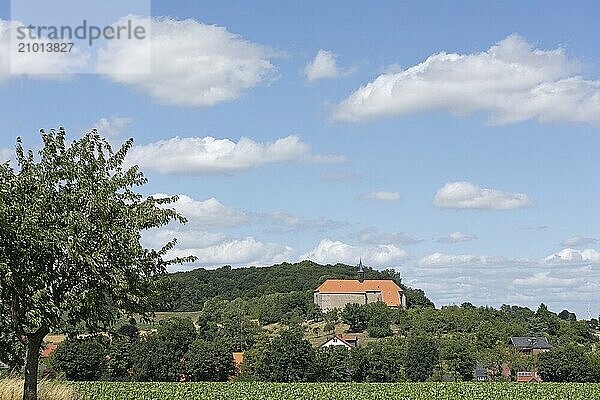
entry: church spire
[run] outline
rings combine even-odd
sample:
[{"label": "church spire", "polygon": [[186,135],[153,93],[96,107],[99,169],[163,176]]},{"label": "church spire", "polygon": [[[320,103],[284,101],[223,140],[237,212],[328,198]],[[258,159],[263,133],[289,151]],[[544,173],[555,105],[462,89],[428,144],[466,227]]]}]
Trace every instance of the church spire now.
[{"label": "church spire", "polygon": [[362,262],[362,258],[359,259],[358,270],[358,281],[362,283],[364,281],[365,277],[365,271]]}]

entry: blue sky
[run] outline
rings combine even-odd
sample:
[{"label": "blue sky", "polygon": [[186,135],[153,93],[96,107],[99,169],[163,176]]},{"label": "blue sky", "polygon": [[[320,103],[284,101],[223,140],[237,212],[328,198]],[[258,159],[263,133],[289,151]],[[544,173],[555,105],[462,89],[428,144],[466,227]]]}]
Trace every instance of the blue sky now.
[{"label": "blue sky", "polygon": [[[191,219],[189,225],[147,234],[144,240],[154,246],[175,235],[181,242],[176,254],[198,254],[201,267],[263,265],[306,258],[325,263],[357,263],[359,255],[375,268],[398,268],[407,284],[423,288],[438,305],[471,301],[477,304],[515,303],[533,306],[543,301],[556,309],[569,308],[583,317],[589,304],[594,316],[600,312],[600,241],[597,172],[600,166],[600,62],[598,2],[419,2],[304,2],[294,5],[271,1],[231,1],[209,2],[153,1],[153,73],[137,77],[93,74],[38,76],[12,74],[6,69],[8,52],[0,49],[0,155],[7,159],[16,136],[22,136],[29,147],[39,146],[38,129],[65,126],[74,137],[96,126],[116,144],[131,136],[137,141],[130,162],[138,162],[151,180],[144,192],[183,195],[178,208]],[[6,6],[0,10],[3,27],[11,17]]]}]

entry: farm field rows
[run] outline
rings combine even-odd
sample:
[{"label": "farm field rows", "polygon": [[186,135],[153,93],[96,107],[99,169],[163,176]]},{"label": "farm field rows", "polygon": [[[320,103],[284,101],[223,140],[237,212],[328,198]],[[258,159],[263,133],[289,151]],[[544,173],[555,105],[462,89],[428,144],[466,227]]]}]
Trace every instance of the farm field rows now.
[{"label": "farm field rows", "polygon": [[392,383],[388,384],[376,383],[301,383],[285,384],[254,382],[240,383],[142,383],[85,382],[73,384],[82,395],[84,400],[222,400],[228,399],[245,400],[289,400],[308,399],[331,400],[359,399],[364,400],[390,400],[394,399],[413,400],[595,400],[600,400],[600,384],[549,383],[537,384],[495,383]]}]

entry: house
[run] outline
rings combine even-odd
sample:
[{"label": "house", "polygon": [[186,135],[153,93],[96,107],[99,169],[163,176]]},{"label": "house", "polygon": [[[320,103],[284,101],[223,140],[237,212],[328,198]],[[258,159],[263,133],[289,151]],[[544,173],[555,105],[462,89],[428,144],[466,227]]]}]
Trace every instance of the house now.
[{"label": "house", "polygon": [[342,336],[341,338],[348,343],[353,347],[356,347],[358,343],[358,337],[354,335],[345,335],[347,336]]},{"label": "house", "polygon": [[477,362],[475,369],[473,373],[473,381],[482,382],[489,381],[490,379],[487,370],[481,362]]},{"label": "house", "polygon": [[511,337],[510,339],[511,345],[523,355],[532,355],[541,353],[549,351],[552,348],[546,337]]},{"label": "house", "polygon": [[340,346],[342,346],[348,349],[352,349],[351,348],[356,346],[357,340],[355,336],[353,336],[354,340],[354,341],[353,345],[351,341],[347,341],[344,337],[336,335],[323,344],[321,347]]},{"label": "house", "polygon": [[517,372],[516,382],[523,383],[538,383],[542,382],[542,380],[540,376],[535,371],[533,372]]},{"label": "house", "polygon": [[348,303],[365,304],[381,301],[393,308],[406,307],[406,298],[401,288],[392,280],[364,280],[365,272],[361,260],[358,266],[358,279],[354,280],[343,280],[329,279],[322,283],[314,292],[314,302],[325,312],[336,308],[341,309]]},{"label": "house", "polygon": [[11,368],[6,364],[4,362],[0,361],[0,371],[3,370],[7,370]]}]

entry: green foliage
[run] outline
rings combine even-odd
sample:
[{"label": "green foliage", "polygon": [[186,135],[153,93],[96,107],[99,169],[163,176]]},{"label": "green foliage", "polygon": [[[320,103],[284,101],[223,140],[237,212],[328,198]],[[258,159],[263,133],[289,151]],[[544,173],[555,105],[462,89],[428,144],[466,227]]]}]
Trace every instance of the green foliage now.
[{"label": "green foliage", "polygon": [[294,329],[289,329],[284,331],[277,337],[270,342],[259,357],[255,368],[257,377],[262,380],[277,382],[294,382],[306,380],[308,372],[312,363],[313,351],[309,342],[304,339],[301,331]]},{"label": "green foliage", "polygon": [[62,343],[53,353],[50,360],[51,365],[55,370],[63,373],[67,379],[75,381],[86,381],[97,380],[101,378],[106,368],[106,360],[105,356],[108,352],[109,342],[106,337],[101,335],[82,338],[69,338]]},{"label": "green foliage", "polygon": [[416,334],[409,337],[407,344],[405,363],[405,368],[406,376],[412,381],[426,381],[431,375],[433,370],[439,359],[439,349],[437,343],[430,337],[423,334]]},{"label": "green foliage", "polygon": [[145,336],[135,343],[132,350],[133,378],[140,381],[179,381],[181,377],[185,373],[184,358],[196,336],[196,330],[191,320],[183,318],[173,318],[161,322],[156,332]]},{"label": "green foliage", "polygon": [[591,359],[586,356],[583,348],[573,345],[561,347],[555,348],[548,352],[539,355],[538,370],[540,375],[545,381],[556,382],[588,382],[592,380],[594,373],[592,370]]},{"label": "green foliage", "polygon": [[311,370],[311,380],[322,382],[347,382],[351,381],[350,351],[343,346],[331,346],[319,348],[315,351],[313,366]]},{"label": "green foliage", "polygon": [[393,312],[384,302],[374,302],[366,305],[367,325],[367,331],[370,337],[377,338],[387,337],[392,335],[391,327],[390,326]]},{"label": "green foliage", "polygon": [[231,350],[227,343],[221,340],[209,341],[201,339],[196,339],[191,345],[185,356],[185,372],[191,375],[191,379],[195,381],[226,381],[228,377],[232,375],[234,370],[234,364]]},{"label": "green foliage", "polygon": [[353,303],[348,303],[344,308],[341,314],[342,321],[349,325],[349,330],[352,332],[360,332],[364,331],[367,327],[367,318],[368,320],[367,310],[365,306]]},{"label": "green foliage", "polygon": [[[297,292],[307,294],[312,305],[313,291],[327,279],[356,279],[356,267],[341,264],[331,265],[320,265],[310,261],[304,261],[297,263],[285,263],[267,267],[232,268],[228,266],[212,270],[208,270],[201,268],[190,271],[171,274],[160,280],[161,291],[153,299],[154,311],[200,311],[207,300],[217,297],[227,300],[242,299],[255,299],[269,294]],[[425,307],[432,307],[433,303],[425,297],[423,291],[408,288],[402,285],[410,305]],[[379,271],[366,267],[366,279],[392,279],[400,284],[400,275],[393,270]],[[314,308],[302,305],[298,309],[310,319],[314,318]],[[275,322],[280,317],[264,315],[265,323]]]},{"label": "green foliage", "polygon": [[477,361],[471,343],[463,337],[451,337],[443,341],[442,354],[446,365],[449,372],[454,375],[460,380],[467,381],[473,379],[473,373]]}]

